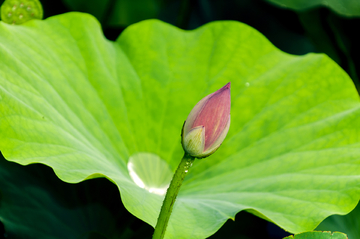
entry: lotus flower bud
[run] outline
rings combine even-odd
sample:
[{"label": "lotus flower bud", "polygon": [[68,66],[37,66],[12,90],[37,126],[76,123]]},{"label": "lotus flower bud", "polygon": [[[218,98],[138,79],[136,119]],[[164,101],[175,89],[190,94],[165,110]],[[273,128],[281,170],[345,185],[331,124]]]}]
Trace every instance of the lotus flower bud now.
[{"label": "lotus flower bud", "polygon": [[208,156],[215,152],[221,145],[228,132],[230,124],[230,107],[231,103],[230,94],[230,82],[217,91],[205,97],[197,103],[190,113],[185,122],[182,131],[182,146],[186,153],[196,158],[203,158]]}]

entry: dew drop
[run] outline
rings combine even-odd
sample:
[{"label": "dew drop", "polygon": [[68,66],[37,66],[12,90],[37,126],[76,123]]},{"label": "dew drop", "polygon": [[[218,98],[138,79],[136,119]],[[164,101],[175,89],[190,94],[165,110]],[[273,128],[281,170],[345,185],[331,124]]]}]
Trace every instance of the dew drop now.
[{"label": "dew drop", "polygon": [[185,172],[186,173],[189,171],[186,169]]},{"label": "dew drop", "polygon": [[19,19],[22,19],[23,17],[23,15],[21,13],[19,16]]},{"label": "dew drop", "polygon": [[165,195],[168,187],[172,178],[173,174],[167,162],[166,162],[157,155],[152,153],[147,153],[143,152],[141,153],[137,153],[131,156],[129,159],[127,166],[129,174],[134,183],[139,187],[144,189],[151,193],[161,195]]},{"label": "dew drop", "polygon": [[13,12],[14,11],[18,8],[17,7],[15,4],[12,8]]},{"label": "dew drop", "polygon": [[245,84],[246,87],[249,87],[250,85],[249,81],[248,83],[247,81]]},{"label": "dew drop", "polygon": [[21,2],[19,6],[20,8],[24,7],[24,4],[22,3]]},{"label": "dew drop", "polygon": [[29,5],[27,8],[27,11],[30,11],[31,9],[31,7]]},{"label": "dew drop", "polygon": [[12,12],[10,12],[6,15],[9,17],[13,16],[12,15]]}]

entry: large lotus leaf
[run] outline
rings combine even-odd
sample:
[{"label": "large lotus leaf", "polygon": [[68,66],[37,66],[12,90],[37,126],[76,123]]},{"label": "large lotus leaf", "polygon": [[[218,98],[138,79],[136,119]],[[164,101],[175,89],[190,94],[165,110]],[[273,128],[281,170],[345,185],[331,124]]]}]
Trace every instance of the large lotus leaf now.
[{"label": "large lotus leaf", "polygon": [[105,40],[98,21],[85,14],[71,13],[39,21],[32,21],[20,26],[0,24],[0,138],[0,149],[6,159],[25,165],[37,162],[51,166],[60,179],[74,183],[90,178],[105,176],[118,186],[124,206],[134,215],[154,226],[162,203],[164,182],[169,182],[169,171],[174,171],[183,153],[180,143],[180,133],[183,123],[193,106],[203,97],[231,81],[232,91],[231,125],[227,138],[217,152],[208,158],[196,161],[186,177],[177,199],[165,238],[203,238],[212,234],[229,218],[233,218],[237,212],[245,209],[272,222],[293,233],[314,229],[321,220],[332,214],[345,214],[354,208],[360,196],[360,145],[359,98],[351,80],[344,71],[325,55],[317,54],[294,56],[281,52],[257,31],[246,25],[236,22],[215,22],[193,31],[184,31],[156,20],[145,21],[128,27],[115,43]]},{"label": "large lotus leaf", "polygon": [[[88,180],[78,184],[68,184],[63,182],[56,177],[50,168],[43,165],[37,164],[31,165],[26,167],[15,163],[6,161],[0,153],[0,219],[6,226],[6,232],[7,238],[25,239],[32,238],[39,238],[56,239],[65,238],[69,239],[92,238],[143,238],[141,233],[148,232],[152,229],[148,227],[141,227],[136,232],[130,229],[134,225],[140,221],[131,221],[127,211],[118,202],[120,199],[117,188],[107,180],[103,179]],[[107,200],[110,198],[114,200]]]},{"label": "large lotus leaf", "polygon": [[266,0],[268,1],[279,5],[283,7],[290,8],[294,10],[305,10],[311,8],[322,6],[325,6],[338,13],[342,15],[349,16],[360,16],[360,1],[356,0],[340,0],[342,1],[336,0]]}]

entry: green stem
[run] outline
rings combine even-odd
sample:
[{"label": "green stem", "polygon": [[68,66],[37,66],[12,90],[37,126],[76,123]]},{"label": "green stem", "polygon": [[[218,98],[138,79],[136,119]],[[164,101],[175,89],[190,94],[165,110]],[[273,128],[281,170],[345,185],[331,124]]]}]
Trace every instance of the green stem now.
[{"label": "green stem", "polygon": [[169,187],[162,205],[161,209],[155,229],[153,236],[153,239],[163,239],[165,234],[168,223],[172,210],[174,204],[178,193],[187,172],[195,158],[185,153],[173,177]]}]

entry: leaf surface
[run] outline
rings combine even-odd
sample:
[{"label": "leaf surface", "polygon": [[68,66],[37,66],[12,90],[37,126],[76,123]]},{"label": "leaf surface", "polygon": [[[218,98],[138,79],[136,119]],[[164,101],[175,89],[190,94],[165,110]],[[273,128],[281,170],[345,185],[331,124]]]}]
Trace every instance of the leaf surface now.
[{"label": "leaf surface", "polygon": [[[106,40],[97,21],[87,14],[70,13],[50,18],[44,21],[31,21],[18,27],[0,23],[0,149],[6,159],[23,165],[41,163],[52,167],[59,178],[67,182],[76,183],[89,178],[106,177],[118,186],[124,206],[135,216],[154,226],[164,197],[155,187],[163,188],[169,170],[174,172],[183,154],[180,142],[180,134],[183,123],[191,109],[199,100],[231,81],[232,89],[231,125],[227,138],[217,152],[209,158],[196,161],[186,177],[175,205],[165,238],[205,238],[216,232],[228,218],[234,218],[237,212],[246,210],[266,219],[293,233],[312,230],[325,218],[332,214],[345,214],[354,208],[360,196],[360,145],[359,98],[351,80],[342,69],[325,55],[317,54],[294,56],[281,52],[257,31],[242,23],[228,21],[211,23],[193,31],[184,31],[154,19],[132,25],[123,32],[116,42]],[[138,165],[140,181],[131,176],[129,164],[135,157],[137,162],[154,162],[147,165]],[[149,167],[149,172],[142,170]]]}]

